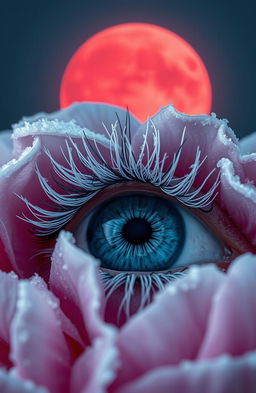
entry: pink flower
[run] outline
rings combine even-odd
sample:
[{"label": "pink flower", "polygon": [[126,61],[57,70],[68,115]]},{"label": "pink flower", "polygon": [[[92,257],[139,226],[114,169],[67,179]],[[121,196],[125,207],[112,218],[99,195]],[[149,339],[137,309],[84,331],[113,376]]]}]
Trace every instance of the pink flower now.
[{"label": "pink flower", "polygon": [[[73,393],[138,393],[142,392],[209,393],[253,393],[256,389],[256,256],[247,252],[254,252],[256,243],[255,155],[252,151],[255,137],[247,138],[242,147],[248,154],[241,154],[237,139],[226,123],[213,116],[188,116],[177,113],[171,106],[162,110],[147,124],[140,125],[134,117],[125,117],[125,111],[106,105],[81,104],[51,115],[40,114],[24,121],[14,127],[12,153],[8,132],[0,140],[1,157],[0,182],[0,254],[2,271],[0,275],[0,392]],[[163,196],[177,205],[177,209],[186,217],[185,210],[193,214],[193,227],[188,254],[180,253],[181,265],[162,273],[127,273],[123,271],[113,276],[100,267],[105,258],[95,259],[83,241],[86,218],[95,208],[95,200],[100,204],[108,198],[133,191],[133,187],[142,193]],[[202,265],[190,267],[181,278],[183,267],[197,263]],[[198,220],[208,225],[208,232],[198,224]],[[153,289],[162,289],[152,301]],[[194,235],[196,228],[201,231],[199,236]],[[229,270],[225,274],[217,266]],[[107,227],[109,237],[113,227]],[[105,180],[105,187],[99,182]]]}]

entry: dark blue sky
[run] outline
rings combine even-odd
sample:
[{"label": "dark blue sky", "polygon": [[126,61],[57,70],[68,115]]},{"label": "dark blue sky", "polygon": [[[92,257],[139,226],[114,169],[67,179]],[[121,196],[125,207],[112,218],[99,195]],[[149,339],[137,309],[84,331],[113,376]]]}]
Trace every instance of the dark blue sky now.
[{"label": "dark blue sky", "polygon": [[213,87],[213,110],[218,117],[227,118],[238,137],[256,130],[255,108],[256,62],[256,49],[255,16],[249,2],[238,7],[234,2],[219,1],[215,2],[195,1],[139,0],[71,1],[33,2],[23,0],[0,5],[0,46],[1,50],[0,73],[0,129],[5,129],[25,115],[30,115],[40,111],[50,112],[59,108],[59,87],[62,75],[69,58],[80,45],[89,37],[102,29],[116,24],[128,22],[142,22],[158,24],[179,34],[193,46],[200,55],[207,67]]}]

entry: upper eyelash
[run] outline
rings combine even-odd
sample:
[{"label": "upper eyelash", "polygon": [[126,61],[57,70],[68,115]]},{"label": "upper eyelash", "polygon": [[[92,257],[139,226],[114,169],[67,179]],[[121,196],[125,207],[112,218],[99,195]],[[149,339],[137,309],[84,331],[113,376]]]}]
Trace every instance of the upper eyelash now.
[{"label": "upper eyelash", "polygon": [[[191,192],[191,188],[202,165],[208,157],[206,155],[200,162],[201,151],[198,145],[194,161],[190,167],[191,171],[182,177],[173,177],[179,162],[185,140],[186,126],[183,130],[179,147],[173,157],[172,161],[167,170],[163,171],[164,164],[168,156],[166,152],[160,161],[160,135],[151,118],[147,123],[146,131],[144,135],[140,153],[138,159],[135,158],[131,143],[130,118],[127,110],[125,126],[123,128],[117,114],[117,121],[111,125],[111,133],[103,123],[104,128],[109,139],[109,146],[111,165],[106,162],[99,149],[96,139],[92,138],[94,146],[85,133],[81,140],[87,156],[82,153],[72,138],[65,140],[66,152],[61,148],[62,154],[68,166],[64,167],[55,160],[49,151],[45,149],[45,152],[50,160],[56,175],[67,184],[73,187],[68,187],[55,178],[56,184],[65,190],[68,194],[60,194],[51,187],[41,173],[38,167],[35,168],[39,181],[44,192],[54,204],[55,211],[45,209],[35,205],[22,195],[16,195],[24,202],[35,219],[28,218],[23,212],[21,218],[35,227],[37,236],[50,235],[58,231],[69,222],[83,205],[100,191],[113,184],[129,181],[147,182],[159,188],[166,194],[174,197],[186,206],[197,208],[207,207],[215,198],[217,194],[216,190],[219,184],[219,171],[214,183],[207,193],[200,196],[200,192],[208,180],[215,173],[216,167],[207,175],[201,185]],[[153,140],[154,148],[150,155],[147,138],[150,124],[153,129]],[[74,162],[73,148],[79,161],[90,174],[82,173]],[[146,164],[141,163],[145,155],[147,159]],[[119,126],[121,132],[119,137],[117,130]]]}]

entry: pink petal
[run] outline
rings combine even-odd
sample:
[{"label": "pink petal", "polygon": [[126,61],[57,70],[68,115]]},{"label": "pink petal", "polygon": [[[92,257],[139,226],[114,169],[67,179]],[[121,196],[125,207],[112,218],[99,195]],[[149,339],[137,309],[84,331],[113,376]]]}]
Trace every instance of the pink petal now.
[{"label": "pink petal", "polygon": [[85,393],[99,393],[105,391],[105,386],[111,382],[115,374],[117,353],[114,344],[116,333],[115,329],[110,325],[106,325],[102,319],[103,311],[103,295],[97,274],[98,263],[93,257],[87,254],[73,244],[74,241],[70,233],[62,231],[59,235],[52,259],[52,265],[50,277],[50,286],[53,292],[58,296],[61,301],[62,308],[78,328],[87,345],[91,342],[91,347],[87,348],[84,353],[80,356],[73,367],[71,387],[71,391]]},{"label": "pink petal", "polygon": [[[68,138],[71,138],[84,156],[88,156],[83,145],[83,139],[85,134],[89,141],[87,145],[91,144],[94,149],[96,144],[99,151],[106,161],[110,164],[111,160],[109,146],[110,138],[104,127],[105,126],[110,134],[112,131],[112,125],[116,124],[118,117],[122,125],[125,125],[126,111],[120,108],[106,104],[88,103],[77,103],[66,109],[50,114],[40,113],[30,118],[26,118],[14,127],[13,135],[15,152],[19,155],[24,148],[31,144],[34,137],[39,137],[42,145],[42,150],[48,151],[54,160],[59,164],[68,167],[67,162],[62,152],[68,157],[67,146]],[[58,189],[61,194],[66,193],[60,188],[56,187],[56,183],[53,178],[53,175],[65,185],[70,186],[70,184],[59,178],[54,171],[52,164],[48,156],[44,153],[39,156],[37,161],[37,165],[42,176],[46,177],[50,186]],[[84,173],[86,173],[86,169],[79,160],[76,154],[71,154],[76,166]],[[131,115],[131,136],[135,133],[140,123]],[[96,161],[98,156],[94,154]],[[121,133],[120,127],[117,132]],[[69,145],[72,145],[69,140]]]},{"label": "pink petal", "polygon": [[7,274],[0,271],[0,338],[9,344],[10,342],[10,326],[14,315],[16,310],[17,290],[18,281],[16,276],[11,273]]},{"label": "pink petal", "polygon": [[107,387],[113,380],[115,378],[117,366],[117,350],[114,344],[114,336],[106,338],[99,338],[94,341],[93,346],[86,350],[78,359],[74,365],[72,371],[71,388],[71,392],[90,393],[105,393]]},{"label": "pink petal", "polygon": [[245,254],[234,260],[222,285],[218,290],[214,297],[213,304],[208,324],[208,328],[199,355],[199,359],[217,357],[225,352],[234,356],[239,356],[251,350],[256,350],[256,290],[256,256],[249,254]]},{"label": "pink petal", "polygon": [[[83,103],[75,103],[63,110],[61,110],[51,113],[46,113],[42,112],[30,117],[24,117],[21,122],[20,122],[14,126],[15,129],[21,127],[26,122],[32,123],[37,121],[40,119],[56,120],[56,119],[68,122],[73,120],[81,127],[89,129],[96,133],[104,133],[102,123],[103,123],[107,126],[114,124],[117,120],[117,115],[122,123],[125,123],[125,120],[127,111],[122,108],[117,106],[104,103],[99,103],[85,102]],[[132,131],[136,131],[139,125],[140,125],[140,121],[134,117],[134,115],[130,114],[131,127]]]},{"label": "pink petal", "polygon": [[12,159],[12,149],[13,149],[11,137],[11,131],[1,131],[0,134],[0,167]]},{"label": "pink petal", "polygon": [[[242,157],[238,142],[232,130],[227,125],[225,120],[219,120],[214,116],[201,115],[199,116],[188,116],[175,111],[171,105],[162,110],[152,118],[148,125],[148,135],[147,140],[151,154],[153,150],[153,135],[154,129],[159,130],[160,144],[160,158],[163,158],[165,152],[169,155],[165,163],[164,170],[169,166],[180,146],[183,131],[185,130],[185,141],[183,145],[181,155],[175,172],[175,176],[182,176],[188,173],[194,161],[197,148],[201,150],[201,160],[207,157],[195,179],[194,186],[200,186],[209,173],[214,169],[221,168],[221,182],[218,188],[219,193],[215,200],[228,214],[238,227],[255,246],[256,244],[256,218],[255,214],[256,194],[256,152]],[[147,129],[147,124],[143,124],[139,129],[132,142],[137,158],[140,152],[140,147]],[[217,169],[203,188],[203,192],[208,191],[216,179],[218,171]],[[248,143],[242,143],[243,150],[250,143],[252,147],[249,152],[254,150],[254,142],[255,136],[248,138]]]},{"label": "pink petal", "polygon": [[[243,170],[244,174],[241,178],[235,171],[233,163],[229,159],[225,158],[221,159],[218,165],[221,167],[221,182],[220,195],[222,208],[226,210],[231,218],[236,223],[242,234],[244,234],[252,242],[255,247],[256,243],[256,187],[255,189],[256,181],[255,177],[256,165],[256,158],[255,156],[251,162],[249,156],[243,163]],[[255,180],[255,185],[253,184]]]},{"label": "pink petal", "polygon": [[50,299],[47,293],[38,289],[29,282],[24,280],[19,283],[17,310],[12,323],[11,332],[11,338],[12,350],[11,355],[13,362],[20,377],[33,380],[36,384],[46,386],[51,392],[58,393],[68,392],[70,358],[64,336],[61,330],[61,326],[55,314],[55,309],[59,306]]},{"label": "pink petal", "polygon": [[0,365],[8,369],[12,364],[9,356],[10,340],[10,326],[16,309],[17,289],[17,278],[12,274],[7,274],[0,271]]},{"label": "pink petal", "polygon": [[46,389],[35,385],[32,381],[28,380],[21,379],[17,376],[16,376],[14,372],[6,372],[5,370],[1,369],[0,370],[0,392],[3,393],[48,393],[50,392]]},{"label": "pink petal", "polygon": [[[99,149],[106,160],[110,161],[109,139],[101,122],[105,121],[111,132],[111,123],[116,121],[116,110],[123,122],[125,115],[125,111],[108,105],[90,104],[78,104],[66,110],[48,116],[48,119],[42,119],[42,114],[38,116],[35,122],[24,121],[14,127],[13,137],[14,141],[15,155],[17,162],[11,161],[8,166],[0,169],[0,188],[4,190],[0,197],[0,254],[5,260],[7,255],[13,268],[21,277],[30,277],[35,271],[44,277],[49,276],[50,264],[50,256],[40,254],[42,247],[40,243],[34,240],[38,238],[32,233],[33,223],[22,222],[19,217],[24,215],[28,219],[38,221],[29,208],[26,204],[26,200],[33,205],[45,209],[49,203],[53,204],[52,200],[46,195],[35,171],[37,165],[42,176],[47,180],[47,184],[61,195],[66,194],[66,190],[56,184],[56,179],[64,185],[71,186],[55,173],[51,160],[43,150],[47,149],[55,161],[67,167],[67,163],[64,154],[68,155],[66,141],[71,136],[79,148],[83,148],[82,138],[85,133],[92,143],[96,142]],[[49,250],[53,249],[55,238],[46,240],[44,248]],[[75,154],[74,159],[76,164],[82,172],[86,174],[86,170]],[[9,261],[5,261],[5,265],[1,265],[5,270],[9,269]],[[137,121],[132,118],[133,129],[137,127]],[[71,119],[77,120],[81,125],[74,123]],[[33,142],[36,136],[41,141]],[[22,196],[25,200],[20,200],[17,195]],[[85,124],[93,129],[84,128]],[[30,148],[31,144],[35,147]]]},{"label": "pink petal", "polygon": [[169,367],[162,367],[154,370],[146,374],[140,378],[120,388],[114,393],[156,393],[154,392],[168,393],[172,392],[177,393],[254,393],[256,390],[256,353],[254,352],[243,357],[235,359],[224,355],[219,358],[210,361],[190,362],[182,362],[179,366]]},{"label": "pink petal", "polygon": [[166,290],[157,296],[152,304],[142,312],[132,318],[121,330],[117,342],[120,351],[121,367],[117,380],[114,384],[115,387],[121,385],[125,382],[137,377],[150,370],[160,366],[176,364],[185,359],[195,359],[200,348],[201,342],[207,328],[208,314],[211,307],[212,297],[214,293],[224,280],[224,274],[217,270],[214,265],[210,265],[200,268],[195,266],[191,268],[186,276],[169,285]]},{"label": "pink petal", "polygon": [[[153,150],[153,141],[152,137],[154,129],[159,130],[160,140],[160,158],[163,158],[164,153],[168,153],[168,158],[165,163],[164,170],[166,170],[168,166],[172,162],[174,155],[178,150],[182,139],[182,134],[185,128],[185,142],[182,149],[182,153],[174,176],[182,176],[190,171],[190,166],[194,163],[197,147],[201,149],[201,161],[206,155],[207,158],[196,178],[194,186],[199,186],[213,168],[217,168],[217,163],[221,157],[228,157],[233,160],[238,173],[241,169],[238,162],[239,152],[238,143],[234,133],[227,125],[227,121],[217,119],[213,113],[211,116],[206,115],[190,116],[177,112],[171,104],[153,116],[149,123],[148,136],[147,140],[150,152]],[[143,124],[139,129],[133,140],[133,146],[137,157],[140,152],[140,147],[148,124]],[[218,171],[216,170],[214,175],[208,180],[203,190],[207,191],[215,181]]]},{"label": "pink petal", "polygon": [[80,333],[84,332],[83,336],[86,335],[91,340],[97,337],[108,335],[110,327],[103,322],[103,312],[104,296],[97,273],[98,264],[97,260],[74,245],[74,239],[70,233],[62,231],[59,236],[53,254],[49,285],[52,291],[60,299],[62,309],[78,328]]},{"label": "pink petal", "polygon": [[[19,151],[29,144],[31,144],[31,136],[42,136],[42,145],[49,147],[53,152],[54,146],[54,138],[49,138],[50,136],[60,138],[70,136],[76,138],[81,138],[85,130],[89,137],[92,132],[99,136],[106,136],[106,132],[103,123],[111,133],[111,125],[116,123],[118,117],[122,125],[125,125],[126,111],[119,107],[107,104],[95,103],[76,103],[65,109],[50,114],[42,112],[30,117],[24,117],[23,120],[14,126],[14,142],[16,151]],[[131,135],[135,134],[140,123],[133,115],[130,115]]]},{"label": "pink petal", "polygon": [[[62,331],[69,337],[73,340],[72,343],[76,342],[78,346],[83,344],[81,343],[83,343],[78,331],[74,325],[70,320],[63,312],[59,307],[54,307],[55,314],[61,326]],[[30,283],[34,286],[40,290],[44,291],[44,295],[47,295],[49,299],[47,300],[52,304],[59,304],[59,299],[54,296],[52,292],[49,291],[47,286],[45,282],[40,276],[36,275],[35,275],[30,279]]]},{"label": "pink petal", "polygon": [[8,344],[0,338],[0,368],[2,367],[7,370],[9,370],[13,365],[9,357],[10,351],[10,349],[9,344]]},{"label": "pink petal", "polygon": [[0,169],[0,189],[4,191],[0,193],[0,246],[4,248],[0,251],[0,255],[8,256],[8,258],[15,271],[22,275],[30,275],[34,269],[33,262],[29,259],[34,252],[32,241],[33,237],[30,232],[27,224],[17,217],[22,215],[24,208],[24,203],[15,194],[24,194],[26,190],[32,182],[34,175],[35,161],[40,149],[40,144],[37,138],[31,148],[28,147],[16,161],[14,159]]}]

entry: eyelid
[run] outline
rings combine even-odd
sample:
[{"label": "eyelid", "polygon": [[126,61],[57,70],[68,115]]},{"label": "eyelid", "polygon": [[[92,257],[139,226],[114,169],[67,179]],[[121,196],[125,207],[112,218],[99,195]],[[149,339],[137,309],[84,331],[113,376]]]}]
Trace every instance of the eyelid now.
[{"label": "eyelid", "polygon": [[[109,156],[107,161],[102,154],[101,147],[95,138],[90,139],[86,134],[78,141],[71,138],[65,140],[66,146],[65,151],[61,149],[65,165],[55,160],[50,151],[46,149],[45,153],[52,164],[56,186],[62,190],[60,193],[48,183],[48,179],[43,176],[37,166],[35,170],[42,188],[48,199],[56,205],[57,211],[48,210],[39,206],[34,205],[23,196],[18,196],[27,206],[34,218],[29,218],[24,215],[20,218],[33,225],[38,236],[50,235],[56,233],[65,226],[90,199],[104,189],[115,183],[135,181],[142,183],[148,183],[160,188],[167,196],[174,196],[186,206],[201,208],[207,207],[216,197],[216,191],[220,181],[220,172],[214,168],[201,180],[199,185],[192,190],[192,186],[195,182],[202,165],[207,161],[207,156],[201,157],[201,150],[199,145],[197,146],[193,162],[187,169],[187,172],[179,177],[175,176],[176,169],[181,159],[183,147],[186,141],[185,137],[186,125],[182,133],[179,147],[174,153],[168,166],[163,173],[163,168],[168,156],[167,152],[160,154],[160,132],[155,126],[151,118],[148,122],[141,146],[139,156],[135,158],[130,136],[129,114],[126,119],[126,123],[123,128],[119,120],[114,124],[111,132],[106,129],[109,139]],[[149,123],[151,126],[150,139],[153,139],[153,149],[149,149],[148,139]],[[206,192],[201,193],[205,185],[210,183],[211,185]],[[56,180],[55,175],[61,180]]]},{"label": "eyelid", "polygon": [[[136,274],[136,276],[150,276],[153,274],[159,274],[157,273],[165,274],[172,273],[170,274],[181,273],[183,272],[189,268],[189,266],[187,267],[180,267],[172,269],[157,271],[125,271],[125,274],[129,275],[133,275]],[[113,270],[102,267],[100,268],[102,272],[105,272],[114,276],[119,274],[122,273],[120,270]]]},{"label": "eyelid", "polygon": [[[216,203],[212,202],[212,208],[210,211],[206,212],[196,208],[192,208],[185,206],[174,198],[166,195],[158,188],[146,183],[132,182],[116,184],[109,187],[100,192],[88,202],[64,228],[72,232],[78,226],[82,219],[94,209],[96,205],[100,204],[113,197],[117,197],[128,192],[130,193],[143,192],[146,194],[154,194],[162,197],[180,206],[185,209],[200,221],[224,244],[227,249],[231,250],[232,254],[230,261],[239,255],[246,252],[255,252],[255,250],[250,243],[241,233],[232,221]],[[222,266],[222,260],[220,262],[221,267],[225,268],[227,262]]]}]

